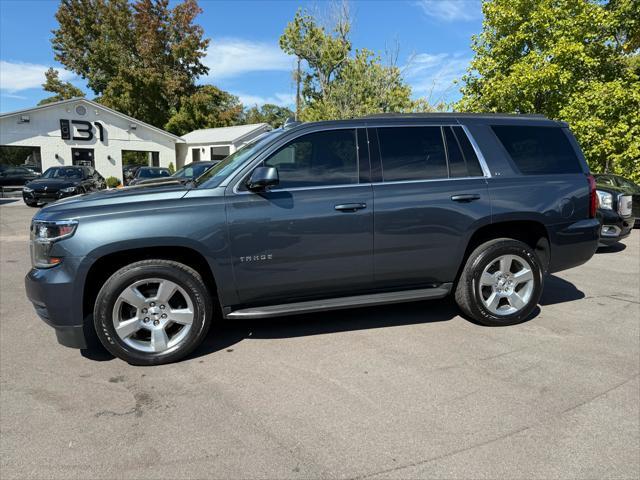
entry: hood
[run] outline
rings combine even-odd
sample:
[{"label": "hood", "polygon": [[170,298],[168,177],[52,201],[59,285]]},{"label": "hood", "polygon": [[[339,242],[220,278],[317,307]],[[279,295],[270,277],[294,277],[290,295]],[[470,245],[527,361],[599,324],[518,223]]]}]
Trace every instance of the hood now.
[{"label": "hood", "polygon": [[40,190],[46,187],[48,191],[56,191],[65,188],[78,185],[82,181],[79,179],[75,180],[71,179],[52,179],[44,178],[42,179],[36,179],[29,182],[25,185],[29,188],[36,189]]},{"label": "hood", "polygon": [[633,193],[626,189],[615,186],[604,184],[600,184],[596,182],[596,189],[602,191],[609,193],[616,194],[630,194]]},{"label": "hood", "polygon": [[106,190],[69,197],[50,204],[41,209],[35,218],[42,219],[73,218],[133,210],[152,208],[154,203],[163,203],[167,201],[174,201],[185,196],[189,189],[182,185],[169,184],[165,186],[145,185]]}]

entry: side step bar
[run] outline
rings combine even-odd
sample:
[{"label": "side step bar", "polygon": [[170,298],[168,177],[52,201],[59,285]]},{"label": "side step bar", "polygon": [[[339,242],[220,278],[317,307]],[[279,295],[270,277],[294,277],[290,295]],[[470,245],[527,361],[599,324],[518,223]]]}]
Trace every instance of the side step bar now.
[{"label": "side step bar", "polygon": [[442,298],[449,294],[453,283],[444,283],[437,287],[421,289],[343,297],[301,302],[241,309],[228,313],[224,316],[229,319],[239,319],[243,318],[250,319],[267,318],[348,308],[371,306],[430,299]]}]

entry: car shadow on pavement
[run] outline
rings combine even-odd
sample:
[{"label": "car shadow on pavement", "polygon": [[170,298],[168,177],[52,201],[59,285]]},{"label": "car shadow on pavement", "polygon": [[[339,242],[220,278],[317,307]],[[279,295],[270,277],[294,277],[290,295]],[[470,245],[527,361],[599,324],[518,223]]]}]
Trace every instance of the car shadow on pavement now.
[{"label": "car shadow on pavement", "polygon": [[550,275],[545,278],[545,282],[544,289],[539,304],[540,305],[544,306],[570,302],[584,298],[585,294],[572,283],[554,275]]},{"label": "car shadow on pavement", "polygon": [[626,244],[625,244],[621,242],[618,242],[608,246],[599,247],[596,251],[596,254],[602,254],[617,253],[623,251],[627,248]]},{"label": "car shadow on pavement", "polygon": [[[266,339],[289,338],[336,333],[350,331],[365,330],[450,321],[461,314],[452,296],[441,299],[371,307],[337,310],[325,312],[267,319],[241,320],[216,320],[204,342],[186,360],[196,358],[227,349],[246,339]],[[552,275],[545,278],[545,286],[540,305],[549,305],[573,301],[584,298],[585,294],[568,281]],[[105,361],[115,358],[103,348],[94,333],[87,333],[89,340],[89,348],[81,350],[82,356],[95,361]],[[538,316],[540,309],[536,308],[529,320]]]}]

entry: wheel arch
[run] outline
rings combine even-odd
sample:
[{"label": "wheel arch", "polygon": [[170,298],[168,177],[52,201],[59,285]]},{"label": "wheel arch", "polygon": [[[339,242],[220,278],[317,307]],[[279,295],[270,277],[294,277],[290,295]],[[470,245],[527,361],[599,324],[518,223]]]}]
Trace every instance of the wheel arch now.
[{"label": "wheel arch", "polygon": [[536,253],[541,261],[544,273],[547,273],[550,262],[550,243],[549,232],[542,222],[534,220],[505,220],[484,225],[475,230],[469,239],[455,280],[456,284],[470,254],[481,244],[497,238],[509,238],[520,241],[530,246]]},{"label": "wheel arch", "polygon": [[100,256],[92,263],[87,272],[84,283],[82,302],[83,319],[92,315],[95,301],[99,291],[110,276],[122,267],[137,261],[151,259],[173,260],[184,264],[198,271],[202,276],[204,282],[212,297],[218,298],[218,284],[211,265],[204,255],[194,248],[187,246],[165,245],[152,245],[154,246],[141,247],[111,251]]}]

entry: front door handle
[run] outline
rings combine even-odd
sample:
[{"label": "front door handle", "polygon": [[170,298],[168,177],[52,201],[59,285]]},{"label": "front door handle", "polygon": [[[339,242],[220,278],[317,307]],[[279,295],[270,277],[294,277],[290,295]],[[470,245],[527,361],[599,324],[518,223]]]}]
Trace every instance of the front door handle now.
[{"label": "front door handle", "polygon": [[458,194],[460,195],[455,195],[451,196],[451,200],[453,201],[460,202],[470,202],[475,200],[479,200],[481,198],[479,194]]},{"label": "front door handle", "polygon": [[345,204],[339,204],[334,207],[336,211],[349,212],[355,212],[355,211],[363,209],[367,207],[367,203],[349,203]]}]

